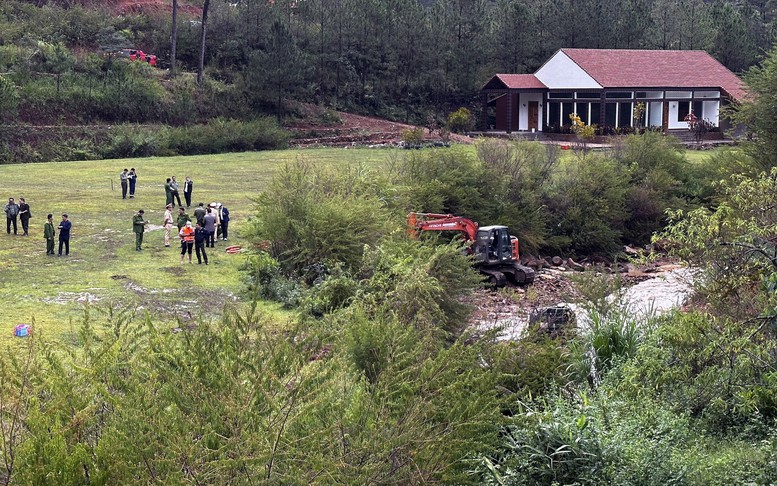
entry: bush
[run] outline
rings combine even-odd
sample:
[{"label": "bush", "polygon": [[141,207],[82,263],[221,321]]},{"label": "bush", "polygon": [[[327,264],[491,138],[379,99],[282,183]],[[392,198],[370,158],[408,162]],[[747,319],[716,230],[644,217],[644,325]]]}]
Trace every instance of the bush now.
[{"label": "bush", "polygon": [[598,253],[612,256],[621,249],[621,238],[627,216],[626,199],[628,192],[628,174],[617,161],[595,154],[583,158],[570,159],[550,188],[544,202],[548,209],[550,235],[547,241],[547,247],[555,251],[580,254]]},{"label": "bush", "polygon": [[402,131],[401,139],[405,146],[409,148],[415,148],[420,147],[423,140],[423,128],[415,128],[413,129],[406,129]]},{"label": "bush", "polygon": [[283,167],[278,171],[266,189],[257,199],[257,212],[250,229],[249,238],[257,242],[270,241],[270,253],[280,264],[283,273],[303,278],[310,284],[319,276],[313,269],[321,265],[332,268],[340,266],[348,273],[360,268],[365,249],[375,245],[391,228],[389,215],[380,196],[383,190],[371,172],[361,168],[353,167],[338,171],[316,167],[303,161]]},{"label": "bush", "polygon": [[206,124],[174,128],[170,130],[169,141],[169,149],[176,154],[189,155],[273,149],[285,148],[288,144],[289,138],[289,133],[280,128],[275,121],[269,118],[265,118],[247,122],[243,122],[235,120],[217,119],[211,120]]},{"label": "bush", "polygon": [[449,114],[447,121],[447,128],[456,133],[462,133],[471,130],[474,124],[474,120],[470,111],[466,108],[463,107]]}]

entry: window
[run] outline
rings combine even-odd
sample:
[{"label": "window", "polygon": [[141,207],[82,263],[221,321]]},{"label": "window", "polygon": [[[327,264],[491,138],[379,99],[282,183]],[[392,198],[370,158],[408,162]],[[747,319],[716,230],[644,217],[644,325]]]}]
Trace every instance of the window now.
[{"label": "window", "polygon": [[590,103],[590,125],[600,125],[600,103]]},{"label": "window", "polygon": [[560,126],[560,116],[561,104],[556,102],[557,103],[547,103],[549,112],[548,117],[547,124],[550,126]]},{"label": "window", "polygon": [[619,102],[618,127],[630,127],[632,124],[632,115],[631,110],[632,104],[629,102]]},{"label": "window", "polygon": [[611,127],[616,127],[616,103],[607,103],[605,106],[605,125]]},{"label": "window", "polygon": [[552,93],[548,93],[548,98],[553,99],[572,99],[573,97],[573,93],[571,92],[550,92]]},{"label": "window", "polygon": [[563,103],[562,110],[562,115],[561,126],[567,126],[571,125],[572,121],[569,117],[574,111],[574,103]]},{"label": "window", "polygon": [[606,98],[611,99],[631,99],[632,97],[632,92],[607,92],[605,96]]},{"label": "window", "polygon": [[589,103],[581,103],[576,103],[575,112],[578,116],[584,123],[589,124]]},{"label": "window", "polygon": [[596,92],[577,92],[576,94],[576,98],[579,99],[600,99],[600,93]]}]

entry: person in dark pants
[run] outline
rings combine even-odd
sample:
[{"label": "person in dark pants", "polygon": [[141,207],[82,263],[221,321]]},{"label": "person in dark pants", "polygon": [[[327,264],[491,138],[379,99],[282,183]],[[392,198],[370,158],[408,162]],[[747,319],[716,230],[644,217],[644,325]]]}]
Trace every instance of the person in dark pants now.
[{"label": "person in dark pants", "polygon": [[191,206],[191,199],[193,188],[193,182],[189,176],[186,176],[183,189],[187,209]]},{"label": "person in dark pants", "polygon": [[166,198],[166,205],[173,205],[173,199],[171,185],[171,179],[167,178],[165,183],[164,186]]},{"label": "person in dark pants", "polygon": [[221,237],[223,241],[227,241],[228,237],[228,225],[230,220],[229,213],[228,209],[223,205],[220,209],[221,223],[220,227],[221,231]]},{"label": "person in dark pants", "polygon": [[204,222],[203,227],[206,233],[206,246],[215,247],[215,237],[216,227],[215,223],[216,219],[215,212],[209,207],[206,214],[203,219]]},{"label": "person in dark pants", "polygon": [[29,224],[29,220],[31,216],[30,207],[26,202],[24,198],[20,198],[19,211],[19,219],[20,219],[23,231],[23,236],[28,236]]},{"label": "person in dark pants", "polygon": [[187,222],[191,222],[191,218],[189,216],[185,211],[185,208],[181,207],[179,209],[179,213],[176,220],[177,228],[178,226],[179,231],[184,227]]},{"label": "person in dark pants", "polygon": [[63,245],[65,248],[65,256],[69,256],[69,245],[72,223],[69,221],[67,213],[62,215],[62,220],[57,229],[59,229],[59,240],[58,255],[62,256]]},{"label": "person in dark pants", "polygon": [[44,237],[46,240],[46,255],[54,255],[54,247],[55,229],[53,223],[53,215],[48,213],[46,222],[44,225]]},{"label": "person in dark pants", "polygon": [[133,218],[133,231],[135,234],[136,251],[141,251],[142,249],[143,236],[145,229],[146,225],[148,225],[148,221],[144,220],[144,210],[141,208]]},{"label": "person in dark pants", "polygon": [[128,177],[129,177],[127,168],[124,168],[122,172],[120,174],[120,180],[122,191],[122,199],[126,199],[128,187]]},{"label": "person in dark pants", "polygon": [[205,248],[205,244],[207,235],[205,230],[198,221],[195,227],[194,236],[195,248],[198,264],[202,264],[202,260],[204,260],[205,264],[208,265],[208,259]]},{"label": "person in dark pants", "polygon": [[189,263],[192,264],[192,251],[194,243],[195,236],[194,229],[192,226],[191,221],[187,221],[184,227],[183,226],[179,232],[179,235],[181,239],[181,263],[185,262],[184,261],[185,254],[188,253]]},{"label": "person in dark pants", "polygon": [[4,209],[6,215],[7,221],[7,233],[10,235],[11,230],[10,229],[13,224],[14,234],[15,236],[17,233],[17,217],[19,213],[19,206],[15,203],[14,198],[10,198]]},{"label": "person in dark pants", "polygon": [[179,186],[177,181],[176,180],[175,176],[172,176],[170,183],[170,187],[172,196],[170,196],[176,200],[179,207],[180,207],[184,206],[182,205],[179,193]]},{"label": "person in dark pants", "polygon": [[128,174],[129,186],[129,197],[134,199],[135,195],[136,181],[137,177],[136,170],[135,168],[131,168]]}]

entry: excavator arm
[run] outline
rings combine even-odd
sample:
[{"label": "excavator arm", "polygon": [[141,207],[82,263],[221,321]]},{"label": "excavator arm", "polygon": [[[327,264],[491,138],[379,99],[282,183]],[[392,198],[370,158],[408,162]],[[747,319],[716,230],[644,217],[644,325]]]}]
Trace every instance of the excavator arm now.
[{"label": "excavator arm", "polygon": [[407,216],[408,230],[411,237],[416,238],[421,231],[455,231],[464,233],[465,237],[465,241],[474,241],[476,237],[478,227],[477,223],[467,218],[446,214],[424,213],[411,212]]}]

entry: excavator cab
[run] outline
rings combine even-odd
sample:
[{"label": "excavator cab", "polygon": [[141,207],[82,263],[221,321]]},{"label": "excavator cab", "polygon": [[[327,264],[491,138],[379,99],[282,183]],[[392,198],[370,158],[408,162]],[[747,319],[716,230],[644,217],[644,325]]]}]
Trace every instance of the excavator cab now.
[{"label": "excavator cab", "polygon": [[486,226],[478,229],[473,247],[473,255],[476,263],[495,264],[510,262],[514,260],[512,239],[506,226]]}]

